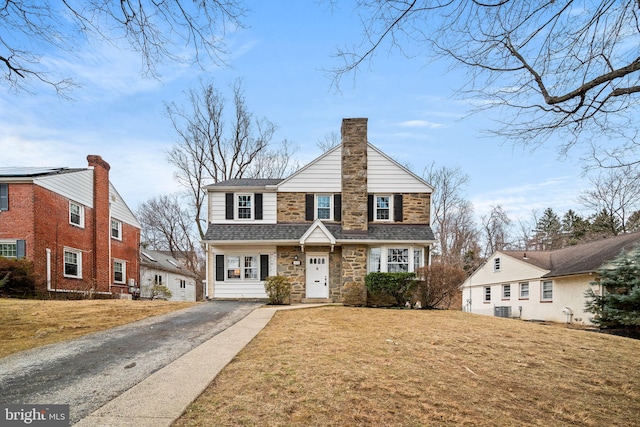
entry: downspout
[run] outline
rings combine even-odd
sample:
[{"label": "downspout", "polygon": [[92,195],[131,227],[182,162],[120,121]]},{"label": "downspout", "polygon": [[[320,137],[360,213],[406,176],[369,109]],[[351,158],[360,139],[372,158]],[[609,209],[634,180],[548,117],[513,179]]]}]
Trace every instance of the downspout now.
[{"label": "downspout", "polygon": [[[109,274],[108,279],[109,293],[112,294],[112,264],[113,264],[112,257],[112,248],[111,229],[112,225],[111,224],[112,219],[111,212],[111,197],[109,193],[108,212],[109,218],[107,230],[108,252],[108,270]],[[124,226],[122,224],[121,229],[121,233],[122,235]]]},{"label": "downspout", "polygon": [[51,249],[47,248],[46,249],[46,275],[47,291],[54,291],[51,287]]},{"label": "downspout", "polygon": [[204,296],[205,300],[209,298],[209,257],[210,256],[209,249],[209,244],[205,242],[205,273],[206,271],[205,277]]}]

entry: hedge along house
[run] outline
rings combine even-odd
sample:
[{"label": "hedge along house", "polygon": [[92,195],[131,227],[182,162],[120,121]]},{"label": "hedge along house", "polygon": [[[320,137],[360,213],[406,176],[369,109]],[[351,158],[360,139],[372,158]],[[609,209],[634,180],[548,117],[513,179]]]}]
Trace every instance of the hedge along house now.
[{"label": "hedge along house", "polygon": [[264,281],[269,275],[281,275],[289,278],[293,284],[291,302],[341,301],[344,286],[364,287],[366,273],[374,271],[393,272],[412,271],[429,263],[430,247],[435,241],[430,225],[430,196],[434,188],[367,142],[367,118],[343,119],[341,133],[341,143],[286,179],[235,179],[207,186],[209,211],[209,226],[203,242],[207,248],[207,278],[206,297],[211,298],[265,298]]}]

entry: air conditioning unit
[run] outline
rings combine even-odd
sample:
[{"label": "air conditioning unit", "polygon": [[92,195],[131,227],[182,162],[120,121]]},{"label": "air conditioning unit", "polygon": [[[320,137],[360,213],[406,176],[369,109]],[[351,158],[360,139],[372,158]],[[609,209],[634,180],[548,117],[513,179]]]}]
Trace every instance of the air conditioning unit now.
[{"label": "air conditioning unit", "polygon": [[509,318],[511,317],[511,306],[495,306],[494,309],[494,316],[496,317]]}]

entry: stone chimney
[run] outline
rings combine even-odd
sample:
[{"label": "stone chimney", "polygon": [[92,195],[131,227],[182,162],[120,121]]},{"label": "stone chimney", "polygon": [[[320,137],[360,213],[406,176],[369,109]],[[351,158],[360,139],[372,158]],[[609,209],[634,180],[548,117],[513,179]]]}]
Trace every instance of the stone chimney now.
[{"label": "stone chimney", "polygon": [[95,291],[106,292],[110,291],[111,275],[110,242],[111,238],[109,178],[110,165],[98,155],[87,155],[88,166],[93,168],[93,241],[94,245],[92,278],[95,285]]},{"label": "stone chimney", "polygon": [[342,148],[341,170],[342,176],[342,223],[343,231],[350,233],[366,233],[368,227],[367,202],[368,193],[367,182],[367,118],[349,118],[343,119],[341,128]]}]

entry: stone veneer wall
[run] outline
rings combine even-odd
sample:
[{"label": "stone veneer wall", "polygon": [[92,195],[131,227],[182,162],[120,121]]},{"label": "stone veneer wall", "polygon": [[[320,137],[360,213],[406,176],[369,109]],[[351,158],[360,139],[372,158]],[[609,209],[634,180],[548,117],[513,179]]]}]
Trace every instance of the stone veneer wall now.
[{"label": "stone veneer wall", "polygon": [[344,245],[342,248],[342,288],[352,283],[355,283],[364,289],[365,285],[365,277],[367,274],[367,246],[363,245]]},{"label": "stone veneer wall", "polygon": [[[277,251],[277,274],[289,278],[292,284],[291,303],[299,303],[306,298],[306,254],[302,252],[299,246],[289,247],[278,246]],[[339,302],[341,298],[342,274],[342,251],[340,247],[335,247],[334,252],[330,252],[330,248],[326,247],[305,247],[305,252],[312,252],[316,253],[323,252],[329,253],[329,298],[334,302]],[[301,264],[297,266],[293,264],[296,254]]]},{"label": "stone veneer wall", "polygon": [[342,157],[341,161],[342,185],[342,225],[344,231],[366,231],[368,227],[367,206],[368,195],[367,186],[367,118],[354,118],[352,119],[343,119],[341,131],[342,143]]},{"label": "stone veneer wall", "polygon": [[305,222],[305,193],[277,193],[277,222],[294,223],[298,223]]},{"label": "stone veneer wall", "polygon": [[430,224],[430,194],[426,193],[403,193],[403,222],[409,224]]}]

